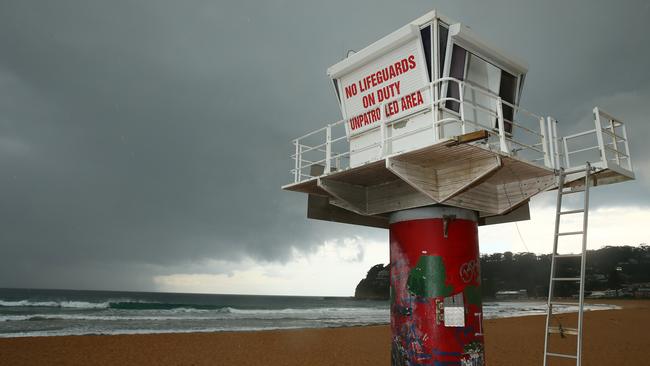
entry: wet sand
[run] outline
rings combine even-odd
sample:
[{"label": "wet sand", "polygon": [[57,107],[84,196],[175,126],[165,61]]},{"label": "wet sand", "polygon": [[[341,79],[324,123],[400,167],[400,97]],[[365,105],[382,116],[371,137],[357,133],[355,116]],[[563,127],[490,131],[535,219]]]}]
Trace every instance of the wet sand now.
[{"label": "wet sand", "polygon": [[[294,365],[299,366],[342,365],[390,365],[390,332],[388,326],[271,331],[138,335],[40,337],[0,339],[0,365]],[[622,306],[622,310],[595,311],[585,313],[584,366],[611,365],[650,365],[650,338],[647,333],[650,328],[650,301],[607,301]],[[524,317],[488,320],[484,322],[486,341],[486,357],[488,365],[501,366],[542,365],[545,316]],[[560,338],[558,334],[552,341],[558,352],[575,345],[573,335]],[[576,315],[565,315],[559,318],[565,328],[570,326]],[[568,365],[575,364],[566,360],[551,365]]]}]

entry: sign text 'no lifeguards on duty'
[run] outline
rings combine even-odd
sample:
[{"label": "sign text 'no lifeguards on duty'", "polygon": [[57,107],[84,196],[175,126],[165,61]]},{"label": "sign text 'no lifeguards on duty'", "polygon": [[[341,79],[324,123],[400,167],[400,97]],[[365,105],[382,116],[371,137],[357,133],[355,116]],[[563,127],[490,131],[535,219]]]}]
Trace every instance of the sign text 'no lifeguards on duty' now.
[{"label": "sign text 'no lifeguards on duty'", "polygon": [[428,74],[419,36],[414,38],[366,63],[360,65],[352,71],[339,77],[340,94],[343,116],[346,121],[346,131],[350,137],[380,126],[380,122],[382,117],[381,106],[384,106],[383,116],[385,120],[392,120],[408,114],[418,107],[430,102],[428,89],[424,89],[428,83]]}]

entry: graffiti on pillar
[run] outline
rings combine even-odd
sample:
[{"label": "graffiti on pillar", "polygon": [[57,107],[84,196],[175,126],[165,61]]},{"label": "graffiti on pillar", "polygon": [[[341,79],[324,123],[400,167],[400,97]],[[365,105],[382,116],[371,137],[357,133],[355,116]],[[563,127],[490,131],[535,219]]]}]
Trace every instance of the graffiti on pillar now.
[{"label": "graffiti on pillar", "polygon": [[478,259],[473,259],[466,262],[461,265],[460,270],[460,277],[464,283],[471,283],[469,282],[480,280],[479,268],[479,264]]},{"label": "graffiti on pillar", "polygon": [[476,223],[463,220],[455,220],[450,223],[448,238],[442,236],[442,221],[438,219],[426,219],[391,225],[391,245],[390,249],[391,263],[391,317],[392,341],[391,362],[395,366],[438,365],[483,366],[485,362],[482,347],[482,308],[480,292],[480,274],[476,228]]},{"label": "graffiti on pillar", "polygon": [[446,284],[446,273],[444,263],[442,257],[437,256],[421,255],[415,267],[410,271],[408,279],[408,287],[410,292],[414,295],[427,298],[442,297],[446,297],[452,294],[453,287]]},{"label": "graffiti on pillar", "polygon": [[396,337],[392,342],[391,349],[391,366],[409,366],[409,356],[403,346],[400,337]]},{"label": "graffiti on pillar", "polygon": [[[401,336],[397,337],[393,340],[394,345],[393,350],[397,349],[400,352],[396,352],[403,359],[407,360],[406,365],[426,364],[432,358],[431,354],[427,351],[426,342],[427,334],[423,335],[421,331],[414,322],[408,322],[402,325],[402,329]],[[418,363],[414,363],[415,360]]]},{"label": "graffiti on pillar", "polygon": [[408,279],[409,271],[408,263],[406,260],[401,254],[394,251],[390,254],[392,255],[390,275],[391,279],[390,290],[390,297],[391,307],[393,308],[393,312],[405,316],[410,316],[412,313],[412,305],[413,299],[409,297],[405,297],[403,293],[397,290],[404,287]]},{"label": "graffiti on pillar", "polygon": [[482,344],[479,342],[475,341],[469,343],[465,345],[463,349],[463,353],[461,357],[461,366],[484,366],[484,352]]},{"label": "graffiti on pillar", "polygon": [[464,292],[465,299],[466,299],[468,303],[473,305],[480,306],[482,305],[482,302],[480,288],[481,287],[477,286],[470,285],[465,287]]}]

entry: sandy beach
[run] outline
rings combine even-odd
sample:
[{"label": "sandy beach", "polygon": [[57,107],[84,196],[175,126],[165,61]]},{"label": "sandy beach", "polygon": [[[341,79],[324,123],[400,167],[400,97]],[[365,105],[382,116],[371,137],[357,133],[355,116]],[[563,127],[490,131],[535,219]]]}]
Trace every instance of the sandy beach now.
[{"label": "sandy beach", "polygon": [[[390,365],[390,332],[388,326],[363,327],[247,332],[133,335],[40,337],[0,339],[0,365],[297,365]],[[650,301],[612,301],[624,309],[588,312],[585,316],[584,366],[606,365],[650,365],[650,360],[647,352],[650,342],[647,334],[650,327]],[[541,365],[544,334],[544,316],[523,317],[488,320],[484,322],[486,341],[486,357],[489,365]],[[557,351],[568,351],[574,344],[572,335],[563,339],[558,336],[553,339]],[[576,315],[561,315],[560,320],[564,326],[570,327]],[[557,362],[552,365],[568,365],[572,363]]]}]

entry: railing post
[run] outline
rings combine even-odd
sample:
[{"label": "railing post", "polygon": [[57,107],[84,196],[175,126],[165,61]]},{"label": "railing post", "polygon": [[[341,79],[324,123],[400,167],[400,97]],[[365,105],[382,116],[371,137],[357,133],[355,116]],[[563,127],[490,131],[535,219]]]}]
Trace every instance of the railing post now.
[{"label": "railing post", "polygon": [[381,137],[380,144],[380,158],[383,158],[385,154],[386,128],[384,119],[385,115],[385,109],[384,111],[385,106],[383,102],[380,105],[380,139]]},{"label": "railing post", "polygon": [[615,157],[617,165],[620,165],[620,161],[619,150],[618,141],[614,124],[614,120],[610,118],[609,120],[610,124],[610,130],[612,134],[612,138],[615,152]]},{"label": "railing post", "polygon": [[505,133],[504,119],[502,105],[502,101],[500,97],[497,101],[497,107],[498,125],[500,145],[500,148],[502,152],[509,154]]},{"label": "railing post", "polygon": [[332,125],[328,124],[326,130],[326,148],[325,173],[328,174],[331,172],[331,126]]},{"label": "railing post", "polygon": [[598,107],[595,107],[593,110],[594,115],[595,129],[597,139],[599,147],[600,152],[601,160],[604,164],[605,168],[608,163],[607,158],[602,131],[602,126],[600,118],[600,113]]},{"label": "railing post", "polygon": [[632,171],[631,155],[630,154],[628,139],[625,126],[621,121],[622,134],[624,139],[625,148],[625,152],[627,156],[628,168],[628,170]]},{"label": "railing post", "polygon": [[568,145],[566,137],[563,138],[563,143],[565,159],[565,169],[569,169],[570,167],[570,161]]},{"label": "railing post", "polygon": [[300,174],[300,161],[299,163],[300,157],[299,158],[300,152],[300,150],[298,140],[294,140],[295,150],[295,154],[294,158],[295,162],[294,175],[294,183],[298,183],[299,182]]},{"label": "railing post", "polygon": [[459,102],[460,100],[459,110],[461,122],[461,133],[464,135],[466,132],[465,120],[464,105],[464,83],[462,82],[458,82],[459,96]]},{"label": "railing post", "polygon": [[440,136],[438,126],[438,97],[437,88],[432,81],[430,84],[431,107],[432,117],[432,127],[433,139],[434,143],[440,140]]},{"label": "railing post", "polygon": [[557,169],[557,165],[555,159],[556,155],[555,154],[554,144],[553,141],[555,138],[553,131],[552,124],[552,119],[550,116],[546,118],[547,124],[547,129],[548,133],[550,160],[551,166],[553,169]]},{"label": "railing post", "polygon": [[558,169],[561,167],[560,158],[560,153],[558,141],[557,126],[557,120],[553,119],[552,118],[553,124],[552,122],[553,136],[553,140],[555,156],[556,169]]},{"label": "railing post", "polygon": [[545,166],[550,168],[551,166],[551,162],[549,157],[548,140],[548,135],[546,130],[545,121],[543,117],[540,117],[539,120],[541,138],[541,142],[544,156],[544,164]]}]

